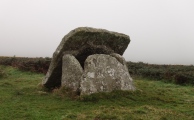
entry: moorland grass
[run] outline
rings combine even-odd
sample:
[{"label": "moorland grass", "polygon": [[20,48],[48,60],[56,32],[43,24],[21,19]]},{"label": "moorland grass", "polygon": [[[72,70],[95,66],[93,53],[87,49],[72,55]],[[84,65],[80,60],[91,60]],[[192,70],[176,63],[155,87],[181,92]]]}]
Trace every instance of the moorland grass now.
[{"label": "moorland grass", "polygon": [[152,81],[147,79],[135,77],[134,82],[137,90],[132,92],[126,91],[114,91],[111,93],[103,93],[93,94],[89,96],[77,97],[73,98],[66,95],[62,93],[61,94],[62,90],[56,89],[52,92],[46,92],[37,86],[41,81],[45,75],[29,72],[22,72],[14,68],[10,67],[0,66],[0,69],[7,75],[0,78],[0,119],[5,120],[71,120],[194,120],[194,87],[190,86],[181,86],[163,82],[159,81]]}]

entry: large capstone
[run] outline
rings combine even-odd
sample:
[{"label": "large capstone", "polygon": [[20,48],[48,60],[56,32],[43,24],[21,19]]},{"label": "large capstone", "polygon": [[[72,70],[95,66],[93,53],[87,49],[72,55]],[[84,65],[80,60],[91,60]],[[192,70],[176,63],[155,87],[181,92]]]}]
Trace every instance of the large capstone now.
[{"label": "large capstone", "polygon": [[83,74],[83,69],[80,64],[78,60],[73,56],[69,54],[63,56],[62,65],[62,80],[61,78],[62,87],[69,88],[73,91],[75,92],[79,92],[80,83],[82,74]]},{"label": "large capstone", "polygon": [[132,78],[131,78],[127,68],[126,63],[123,57],[118,54],[109,55],[101,54],[95,54],[88,57],[85,62],[84,73],[82,76],[80,87],[81,93],[81,95],[88,95],[93,93],[102,92],[110,92],[114,90],[133,90],[135,89],[132,82],[133,81]]},{"label": "large capstone", "polygon": [[43,85],[47,88],[52,89],[56,87],[60,87],[61,86],[62,68],[62,56],[65,54],[70,54],[74,56],[78,60],[82,67],[83,69],[84,67],[84,63],[87,57],[94,54],[108,54],[116,53],[122,55],[130,42],[130,40],[129,36],[120,33],[112,32],[102,29],[98,29],[86,27],[81,27],[74,30],[73,30],[65,36],[64,37],[54,53],[53,56],[52,60],[45,78],[43,81]]}]

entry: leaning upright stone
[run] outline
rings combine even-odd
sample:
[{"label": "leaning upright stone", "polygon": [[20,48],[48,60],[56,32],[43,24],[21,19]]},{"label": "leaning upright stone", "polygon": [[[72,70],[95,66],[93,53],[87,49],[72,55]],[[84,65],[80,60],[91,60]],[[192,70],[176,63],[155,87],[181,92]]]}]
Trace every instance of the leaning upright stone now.
[{"label": "leaning upright stone", "polygon": [[129,36],[120,33],[112,32],[105,30],[86,27],[80,27],[72,31],[64,37],[54,53],[53,56],[52,60],[45,78],[43,81],[43,85],[47,88],[52,89],[56,87],[60,87],[61,86],[62,66],[62,56],[65,54],[72,54],[80,63],[82,67],[84,67],[84,63],[86,59],[89,55],[96,54],[106,54],[117,53],[121,55],[123,54],[128,45],[130,41],[130,40]]},{"label": "leaning upright stone", "polygon": [[63,56],[62,71],[62,80],[61,78],[62,86],[64,86],[66,88],[70,88],[72,91],[79,92],[80,83],[82,74],[83,74],[83,69],[77,59],[73,56],[69,54]]}]

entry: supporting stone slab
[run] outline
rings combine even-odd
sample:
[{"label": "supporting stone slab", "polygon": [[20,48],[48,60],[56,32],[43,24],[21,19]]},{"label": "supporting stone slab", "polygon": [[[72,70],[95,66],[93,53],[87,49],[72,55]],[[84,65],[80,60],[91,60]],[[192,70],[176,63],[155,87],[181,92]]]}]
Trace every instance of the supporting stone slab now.
[{"label": "supporting stone slab", "polygon": [[[123,57],[117,54],[113,55],[113,56],[102,54],[96,54],[88,57],[85,62],[84,72],[82,77],[80,86],[81,91],[81,95],[89,95],[93,93],[102,92],[110,92],[114,90],[133,90],[135,89],[132,82],[133,81],[129,74],[125,61]],[[112,57],[115,56],[117,57]]]},{"label": "supporting stone slab", "polygon": [[79,91],[80,84],[82,73],[83,75],[83,69],[80,64],[79,61],[72,55],[68,54],[63,56],[62,73],[62,80],[61,78],[62,87],[70,88],[73,91]]}]

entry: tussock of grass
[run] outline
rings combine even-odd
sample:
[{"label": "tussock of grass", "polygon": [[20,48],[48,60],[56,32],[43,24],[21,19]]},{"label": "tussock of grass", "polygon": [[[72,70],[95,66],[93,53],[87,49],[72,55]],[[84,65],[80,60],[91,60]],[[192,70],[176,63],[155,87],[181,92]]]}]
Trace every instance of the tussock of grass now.
[{"label": "tussock of grass", "polygon": [[7,75],[4,70],[5,68],[5,66],[0,66],[0,78],[6,77]]},{"label": "tussock of grass", "polygon": [[99,93],[93,94],[89,96],[85,96],[79,97],[72,93],[66,88],[56,89],[50,92],[46,92],[42,88],[40,83],[44,76],[43,74],[37,74],[29,72],[22,72],[12,68],[13,67],[4,67],[4,71],[7,75],[7,77],[0,78],[0,118],[4,120],[8,120],[12,119],[17,120],[25,119],[30,120],[74,120],[138,120],[194,120],[194,88],[191,86],[181,86],[163,82],[157,81],[152,81],[147,79],[141,78],[135,78],[134,83],[137,89],[136,91],[114,91],[110,93]]},{"label": "tussock of grass", "polygon": [[0,70],[0,78],[4,76],[4,74],[2,70]]}]

